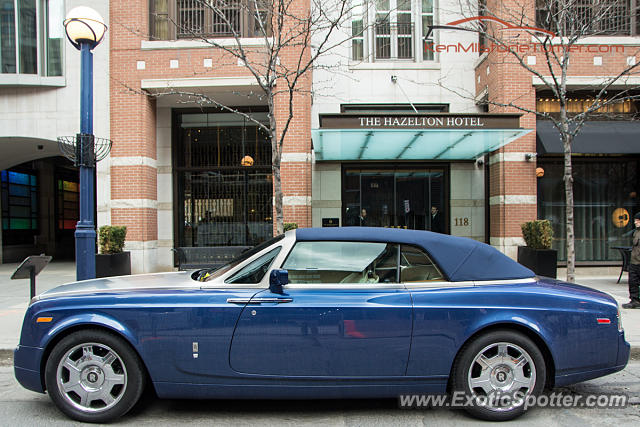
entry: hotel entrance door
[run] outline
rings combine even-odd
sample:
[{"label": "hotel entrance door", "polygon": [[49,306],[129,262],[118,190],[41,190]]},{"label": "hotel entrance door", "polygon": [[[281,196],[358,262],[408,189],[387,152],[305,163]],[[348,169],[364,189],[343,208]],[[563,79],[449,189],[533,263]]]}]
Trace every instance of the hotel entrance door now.
[{"label": "hotel entrance door", "polygon": [[361,169],[349,168],[344,170],[343,181],[344,185],[343,196],[342,223],[347,226],[360,226],[393,227],[434,231],[444,233],[448,232],[448,223],[446,219],[445,190],[445,169]]}]

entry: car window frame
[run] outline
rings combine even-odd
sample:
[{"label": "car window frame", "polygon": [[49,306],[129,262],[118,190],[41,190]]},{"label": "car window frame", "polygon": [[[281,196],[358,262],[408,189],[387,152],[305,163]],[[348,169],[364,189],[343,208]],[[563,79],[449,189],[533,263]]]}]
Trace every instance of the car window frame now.
[{"label": "car window frame", "polygon": [[[219,275],[201,284],[200,288],[204,290],[211,289],[232,289],[239,288],[264,289],[269,287],[269,276],[272,271],[282,264],[284,258],[290,251],[296,240],[295,229],[284,233],[284,238],[277,241],[246,259]],[[243,284],[225,283],[225,280],[232,276],[249,264],[258,258],[275,248],[277,246],[281,246],[282,248],[272,263],[267,273],[260,283],[254,284]]]},{"label": "car window frame", "polygon": [[[240,269],[235,270],[234,274],[229,276],[224,279],[223,283],[229,285],[254,285],[259,284],[263,281],[265,277],[269,275],[273,265],[278,256],[282,251],[282,245],[275,246],[277,247],[268,246],[269,250],[263,253],[260,250],[260,256],[253,258],[252,256],[252,261],[243,265]],[[240,274],[247,267],[264,256],[269,254],[275,251],[279,251],[271,259],[269,263],[268,267],[266,271],[261,278],[257,282],[253,283],[239,283],[230,281]]]}]

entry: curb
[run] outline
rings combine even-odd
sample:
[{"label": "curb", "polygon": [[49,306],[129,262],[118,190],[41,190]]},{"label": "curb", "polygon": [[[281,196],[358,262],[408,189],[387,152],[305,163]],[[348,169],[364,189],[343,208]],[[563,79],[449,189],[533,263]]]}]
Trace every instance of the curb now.
[{"label": "curb", "polygon": [[[0,366],[13,366],[13,350],[4,349],[0,349]],[[630,360],[636,361],[640,361],[640,346],[632,346],[630,353]]]}]

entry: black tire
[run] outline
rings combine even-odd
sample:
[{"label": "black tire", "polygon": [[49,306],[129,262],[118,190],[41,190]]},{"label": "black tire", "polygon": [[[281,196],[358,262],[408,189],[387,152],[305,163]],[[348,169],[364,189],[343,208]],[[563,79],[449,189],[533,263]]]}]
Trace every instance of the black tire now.
[{"label": "black tire", "polygon": [[144,389],[145,383],[145,373],[142,363],[134,350],[122,338],[107,332],[93,329],[75,332],[62,339],[53,349],[46,362],[45,373],[45,384],[49,395],[53,402],[64,414],[78,421],[97,423],[109,422],[127,413],[138,401]]},{"label": "black tire", "polygon": [[[477,418],[493,421],[507,421],[522,415],[526,409],[527,396],[538,396],[544,389],[546,378],[546,367],[543,355],[534,342],[522,333],[509,330],[496,330],[479,336],[464,345],[454,363],[451,382],[452,399],[458,397],[459,401],[472,404],[463,406],[468,413]],[[522,397],[521,399],[511,399],[507,397],[500,402],[498,398],[504,395]],[[491,396],[500,403],[492,405]],[[469,402],[468,397],[474,397]]]}]

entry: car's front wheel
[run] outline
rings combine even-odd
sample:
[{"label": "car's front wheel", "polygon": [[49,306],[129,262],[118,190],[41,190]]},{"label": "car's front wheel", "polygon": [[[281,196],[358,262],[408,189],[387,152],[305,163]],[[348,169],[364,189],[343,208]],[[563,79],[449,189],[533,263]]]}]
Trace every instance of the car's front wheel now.
[{"label": "car's front wheel", "polygon": [[497,330],[478,336],[464,346],[454,364],[452,375],[452,391],[457,402],[464,402],[464,409],[472,415],[482,419],[494,421],[506,421],[520,416],[534,397],[540,394],[544,388],[546,376],[546,368],[543,355],[534,342],[526,336],[518,332],[506,330]]},{"label": "car's front wheel", "polygon": [[63,339],[54,347],[47,360],[45,371],[45,382],[47,390],[52,400],[60,410],[73,419],[86,422],[108,422],[123,415],[131,409],[139,399],[144,387],[145,377],[141,362],[134,350],[121,338],[100,330],[83,330],[71,334]]}]

